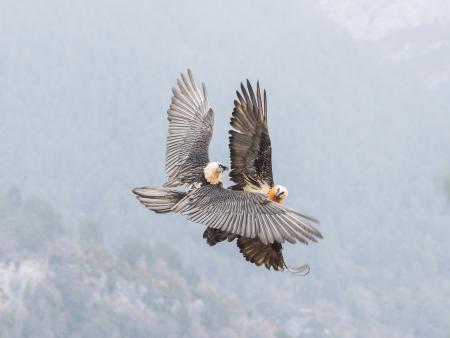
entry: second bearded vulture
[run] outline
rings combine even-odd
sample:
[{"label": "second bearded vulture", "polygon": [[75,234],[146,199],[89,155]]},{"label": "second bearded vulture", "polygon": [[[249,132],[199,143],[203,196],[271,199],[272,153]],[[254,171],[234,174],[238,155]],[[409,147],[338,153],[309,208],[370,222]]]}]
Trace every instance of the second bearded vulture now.
[{"label": "second bearded vulture", "polygon": [[[213,131],[214,115],[209,103],[205,85],[199,90],[189,69],[187,74],[181,74],[173,91],[172,100],[168,111],[169,129],[167,138],[165,171],[167,180],[163,187],[154,188],[150,187],[137,188],[133,190],[140,202],[150,209],[158,213],[178,212],[184,215],[191,221],[203,224],[207,227],[203,235],[209,245],[214,245],[225,240],[232,241],[237,239],[237,245],[247,261],[273,269],[305,273],[309,271],[308,264],[293,268],[287,267],[282,254],[282,244],[286,241],[290,243],[300,242],[306,244],[310,241],[316,242],[323,235],[311,224],[319,222],[315,219],[286,207],[281,204],[288,194],[287,188],[273,182],[271,156],[272,151],[267,122],[267,98],[265,89],[262,96],[258,82],[255,93],[248,79],[246,89],[242,83],[237,95],[231,120],[230,141],[229,145],[231,162],[230,178],[235,184],[227,189],[222,186],[222,174],[227,168],[219,162],[210,161],[208,150]],[[181,186],[187,187],[187,192],[174,189]]]}]

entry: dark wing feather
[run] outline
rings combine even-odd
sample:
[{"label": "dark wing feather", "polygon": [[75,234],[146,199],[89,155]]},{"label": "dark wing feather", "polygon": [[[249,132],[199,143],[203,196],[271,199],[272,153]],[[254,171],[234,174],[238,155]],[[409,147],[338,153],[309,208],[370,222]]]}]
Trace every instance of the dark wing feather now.
[{"label": "dark wing feather", "polygon": [[237,100],[234,101],[234,108],[230,124],[233,129],[229,131],[230,136],[229,142],[231,165],[230,178],[236,184],[230,189],[260,192],[266,195],[268,189],[273,186],[271,143],[267,123],[267,99],[265,89],[262,102],[260,87],[258,81],[257,86],[256,96],[249,81],[247,79],[247,89],[241,83],[241,93],[237,91]]},{"label": "dark wing feather", "polygon": [[264,265],[268,269],[272,268],[275,270],[284,270],[286,266],[283,258],[282,251],[282,245],[279,243],[267,244],[263,244],[259,239],[255,238],[248,238],[240,237],[237,241],[237,245],[242,253],[246,260],[257,265],[257,266]]},{"label": "dark wing feather", "polygon": [[275,242],[271,244],[264,244],[257,238],[249,238],[239,237],[237,241],[237,245],[246,260],[257,265],[258,266],[263,265],[269,270],[272,268],[278,271],[282,271],[286,268],[289,272],[296,273],[300,273],[304,275],[308,274],[310,269],[308,264],[297,267],[288,267],[285,262],[282,252],[282,244]]},{"label": "dark wing feather", "polygon": [[216,244],[225,240],[227,240],[230,242],[234,240],[234,239],[238,236],[232,233],[220,230],[221,229],[207,227],[203,233],[203,237],[207,242],[210,246],[214,246]]},{"label": "dark wing feather", "polygon": [[197,182],[201,180],[203,173],[203,169],[209,161],[208,148],[212,136],[214,120],[213,111],[209,105],[205,85],[202,83],[202,93],[197,87],[190,70],[188,70],[188,75],[182,74],[178,81],[178,87],[173,89],[173,94],[171,104],[168,111],[169,129],[166,147],[166,173],[167,181],[165,185],[170,187]]},{"label": "dark wing feather", "polygon": [[182,213],[187,216],[190,221],[200,223],[212,228],[217,228],[247,238],[259,238],[263,244],[270,244],[275,242],[282,243],[286,240],[291,243],[300,242],[307,244],[308,240],[315,241],[323,235],[311,224],[314,220],[280,204],[269,201],[263,195],[242,191],[229,190],[216,185],[205,185],[199,188],[193,189],[177,204],[174,210]]}]

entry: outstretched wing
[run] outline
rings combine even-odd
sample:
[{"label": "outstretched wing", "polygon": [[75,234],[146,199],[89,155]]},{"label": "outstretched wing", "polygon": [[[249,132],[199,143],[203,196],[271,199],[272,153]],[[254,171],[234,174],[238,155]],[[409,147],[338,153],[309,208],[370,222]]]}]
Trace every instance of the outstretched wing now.
[{"label": "outstretched wing", "polygon": [[322,238],[321,234],[310,222],[318,222],[311,217],[303,215],[291,209],[284,207],[280,204],[269,201],[263,195],[242,191],[229,190],[216,185],[205,185],[199,188],[191,190],[176,206],[173,210],[183,213],[191,221],[203,224],[212,228],[216,228],[248,238],[259,238],[263,244],[270,244],[275,242],[282,243],[286,240],[291,243],[299,241],[305,244],[310,240],[315,242],[317,238]]},{"label": "outstretched wing", "polygon": [[274,185],[272,173],[271,150],[271,143],[268,130],[267,119],[267,99],[265,89],[263,95],[263,102],[258,81],[257,86],[256,96],[249,81],[247,80],[247,91],[241,82],[241,93],[237,91],[237,100],[234,101],[234,108],[230,124],[233,129],[229,131],[230,135],[229,142],[231,165],[230,178],[236,184],[230,188],[236,190],[242,190],[261,193],[267,195],[268,190]]},{"label": "outstretched wing", "polygon": [[188,75],[182,74],[177,81],[178,87],[173,89],[173,94],[170,107],[168,111],[169,128],[166,147],[166,164],[165,168],[167,180],[165,186],[171,187],[186,184],[190,184],[200,181],[203,174],[202,170],[209,161],[208,150],[213,130],[214,118],[214,114],[208,103],[206,88],[202,83],[202,92],[197,88],[192,73],[188,69]]}]

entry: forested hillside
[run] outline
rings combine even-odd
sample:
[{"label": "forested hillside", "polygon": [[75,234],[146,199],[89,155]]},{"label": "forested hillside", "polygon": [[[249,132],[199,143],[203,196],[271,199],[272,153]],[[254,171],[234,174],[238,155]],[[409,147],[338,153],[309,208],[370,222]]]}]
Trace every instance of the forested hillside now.
[{"label": "forested hillside", "polygon": [[283,333],[269,318],[251,313],[235,294],[224,291],[198,274],[194,267],[185,267],[178,253],[168,243],[156,243],[151,245],[144,241],[134,238],[125,239],[116,255],[105,247],[100,234],[93,235],[92,229],[96,224],[80,224],[77,232],[69,231],[61,222],[61,217],[45,202],[37,198],[22,197],[16,188],[1,195],[0,214],[0,328],[0,337],[172,337],[185,335],[195,337],[238,337],[254,335],[260,337],[282,337]]}]

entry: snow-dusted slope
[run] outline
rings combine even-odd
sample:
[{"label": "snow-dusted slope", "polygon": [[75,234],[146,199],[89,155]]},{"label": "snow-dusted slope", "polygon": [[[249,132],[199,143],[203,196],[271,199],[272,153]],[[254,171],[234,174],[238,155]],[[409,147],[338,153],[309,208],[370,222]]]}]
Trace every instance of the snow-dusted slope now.
[{"label": "snow-dusted slope", "polygon": [[450,19],[450,2],[446,0],[344,0],[340,1],[328,0],[320,0],[317,6],[331,18],[347,29],[352,35],[358,39],[376,39],[384,37],[396,30],[415,27],[426,24],[449,21]]}]

